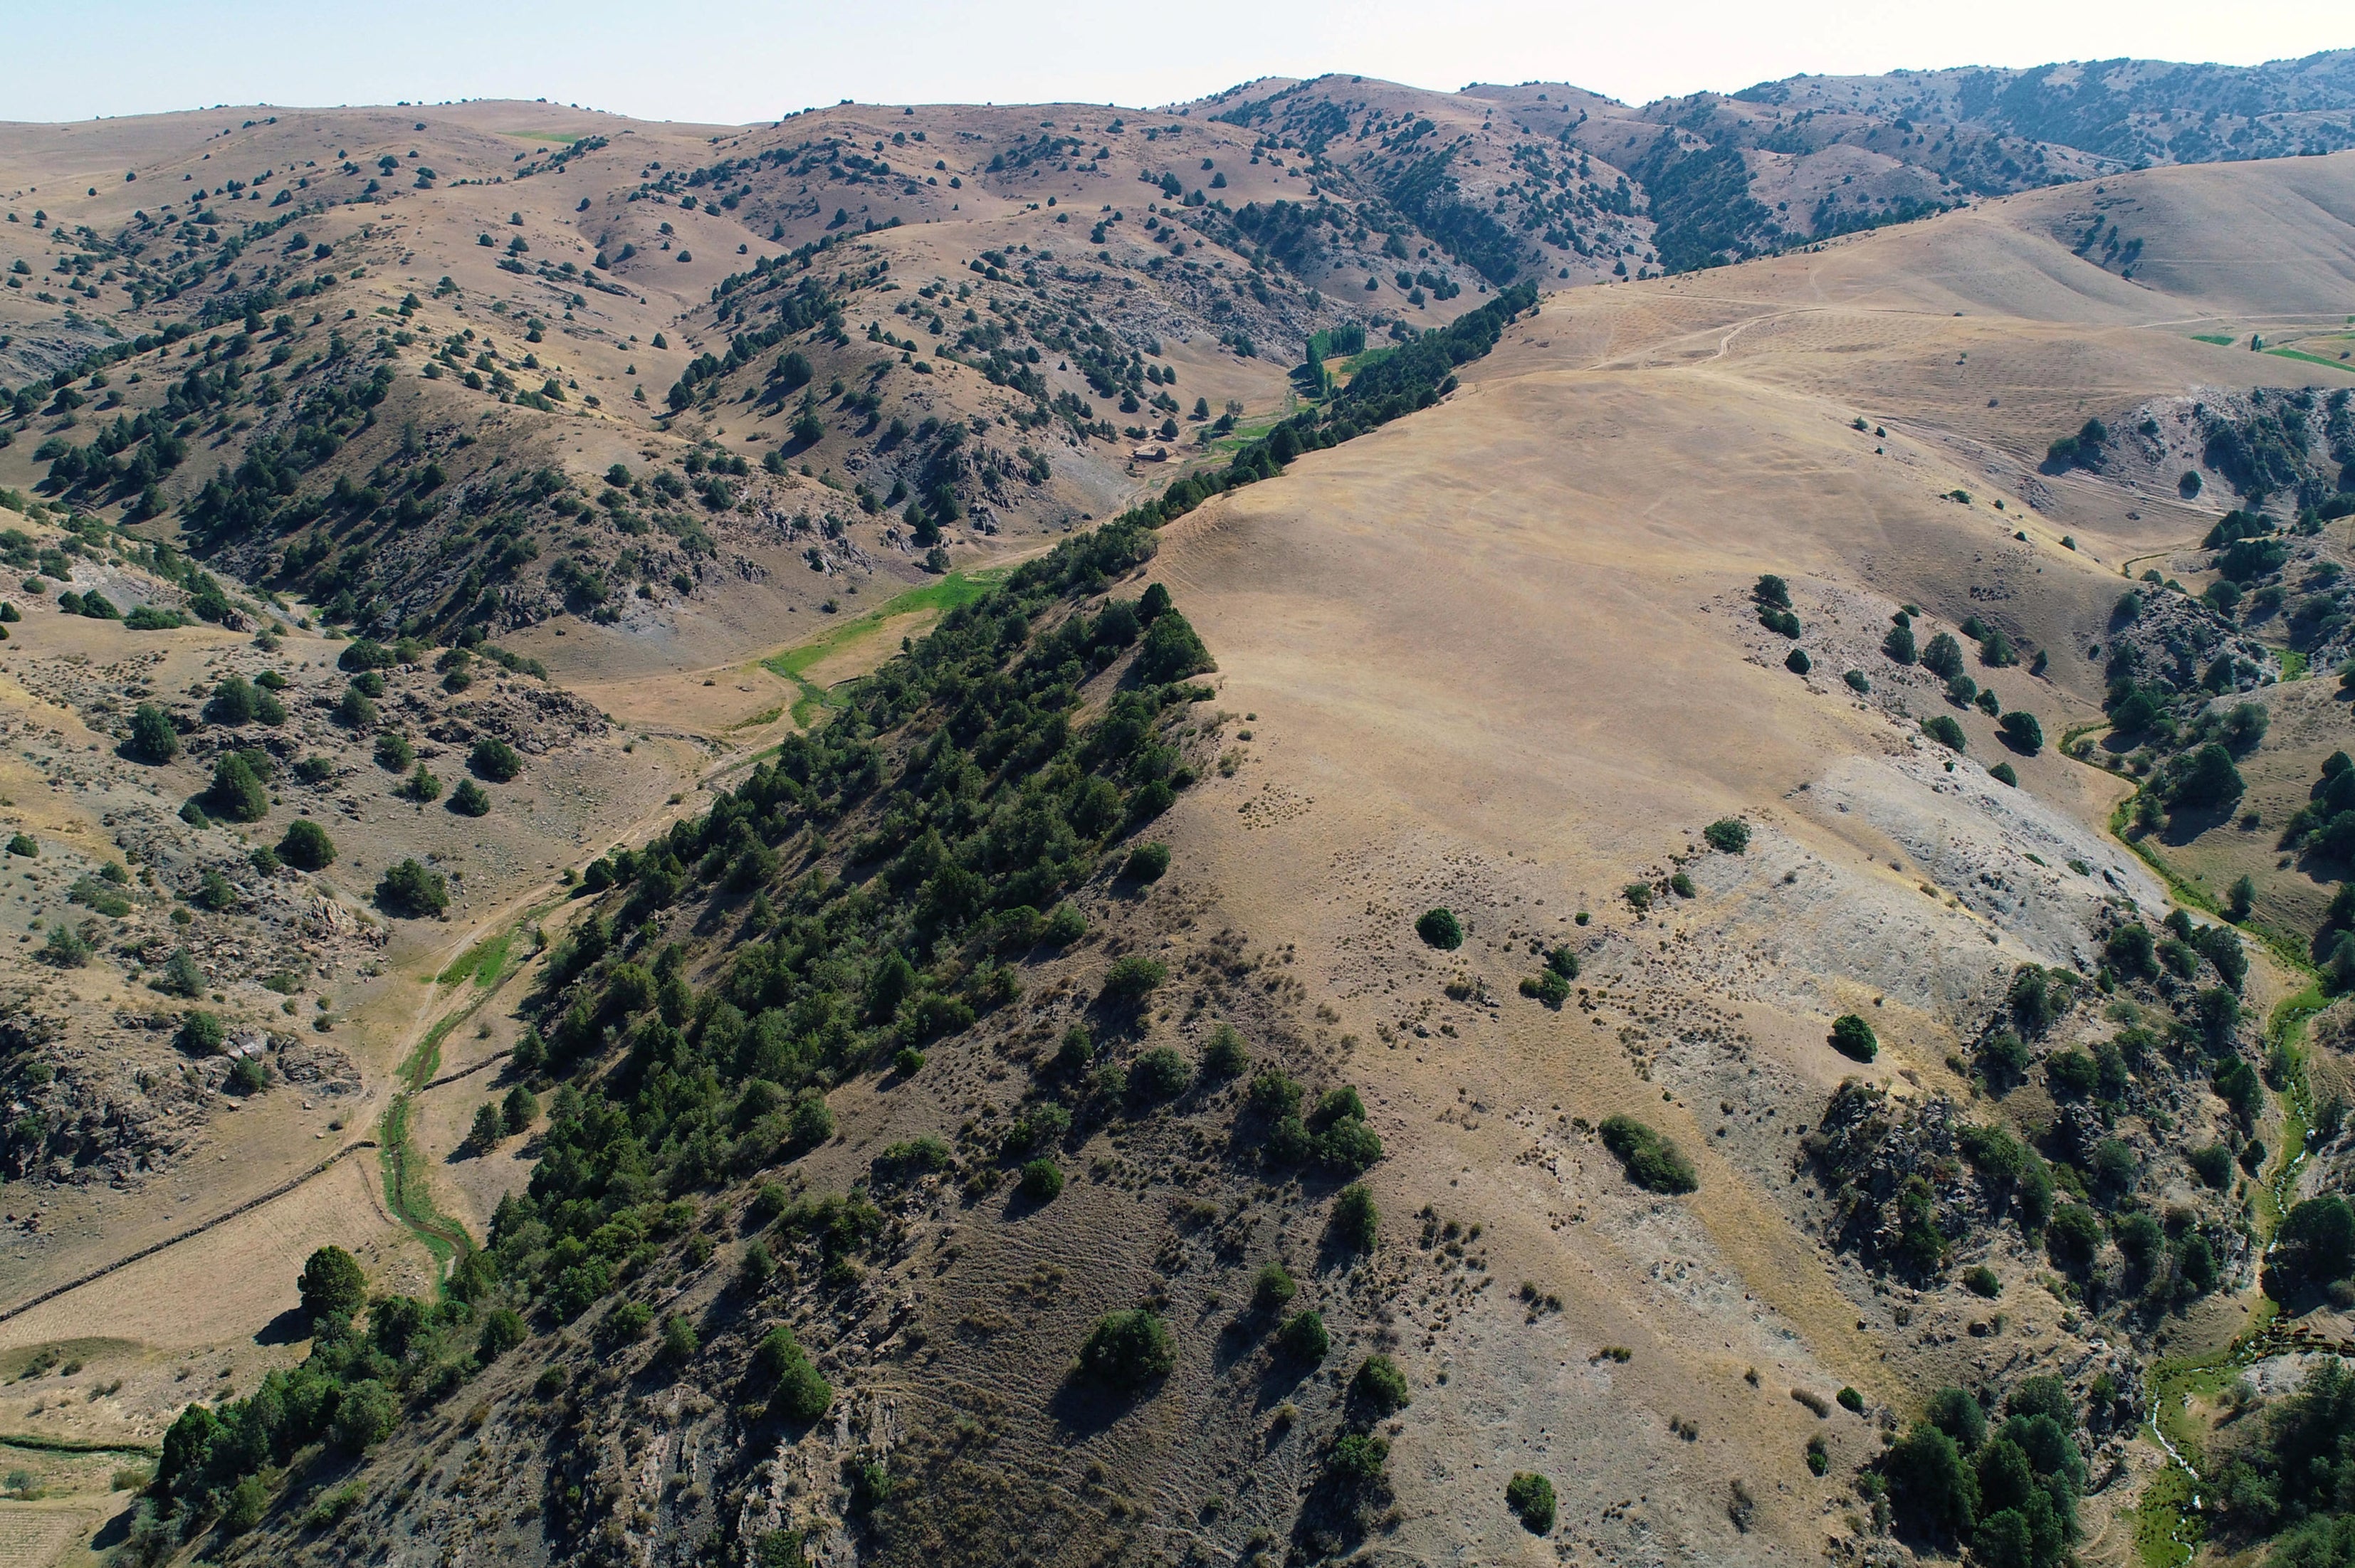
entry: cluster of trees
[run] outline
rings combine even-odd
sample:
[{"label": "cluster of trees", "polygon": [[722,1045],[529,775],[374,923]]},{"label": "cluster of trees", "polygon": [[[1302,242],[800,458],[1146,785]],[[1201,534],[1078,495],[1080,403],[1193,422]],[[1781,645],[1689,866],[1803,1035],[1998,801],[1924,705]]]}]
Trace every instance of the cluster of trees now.
[{"label": "cluster of trees", "polygon": [[1394,349],[1366,356],[1347,387],[1328,402],[1281,422],[1267,436],[1244,446],[1226,470],[1178,479],[1159,496],[1121,515],[1120,524],[1149,528],[1186,514],[1212,496],[1277,474],[1301,452],[1331,447],[1409,413],[1431,406],[1455,387],[1455,370],[1491,351],[1508,323],[1538,306],[1534,284],[1523,283],[1503,290],[1487,304]]},{"label": "cluster of trees", "polygon": [[2326,1356],[2310,1371],[2299,1391],[2265,1409],[2254,1433],[2230,1451],[2214,1483],[2228,1529],[2245,1541],[2272,1540],[2268,1562],[2285,1568],[2337,1568],[2355,1559],[2355,1373],[2342,1361]]},{"label": "cluster of trees", "polygon": [[364,1273],[349,1253],[331,1245],[313,1253],[300,1277],[303,1308],[309,1317],[314,1347],[300,1366],[271,1370],[252,1394],[216,1408],[192,1404],[166,1431],[155,1478],[133,1532],[151,1541],[192,1533],[205,1520],[217,1519],[232,1536],[259,1522],[271,1498],[269,1473],[288,1464],[299,1450],[322,1441],[356,1455],[389,1434],[406,1400],[443,1398],[526,1338],[526,1326],[517,1312],[485,1303],[488,1282],[479,1270],[459,1269],[444,1299],[435,1304],[397,1295],[368,1300]]},{"label": "cluster of trees", "polygon": [[2308,850],[2343,867],[2355,867],[2355,763],[2344,750],[2335,751],[2323,762],[2318,779],[2310,789],[2308,803],[2299,808],[2284,826],[2278,846],[2286,850]]},{"label": "cluster of trees", "polygon": [[[955,1030],[1019,991],[1007,960],[1082,927],[1060,895],[1092,874],[1107,844],[1159,813],[1188,778],[1160,724],[1208,657],[1163,590],[1039,630],[1031,624],[1063,597],[1096,591],[1151,553],[1150,535],[1117,525],[1066,544],[946,619],[931,636],[877,673],[834,724],[793,740],[704,815],[589,868],[588,886],[603,901],[553,958],[545,1032],[551,1067],[562,1075],[618,1047],[621,1065],[584,1087],[562,1084],[550,1107],[542,1158],[528,1190],[500,1208],[486,1258],[515,1297],[559,1320],[579,1315],[613,1288],[665,1202],[805,1147],[825,1118],[821,1091],[839,1080]],[[716,984],[699,991],[687,981],[681,948],[646,951],[636,933],[648,918],[693,895],[738,906],[745,938]],[[858,881],[809,873],[780,888],[776,880],[818,833],[856,811],[868,829],[849,850]],[[786,1227],[819,1245],[823,1268],[846,1266],[864,1234],[853,1210],[837,1208]],[[1135,676],[1092,724],[1075,723],[1076,683],[1134,646]],[[1055,1135],[1049,1117],[1007,1158],[1037,1156]],[[1311,1139],[1347,1140],[1338,1112]],[[922,740],[901,742],[905,726],[921,718]]]},{"label": "cluster of trees", "polygon": [[2077,1506],[2086,1480],[2084,1458],[2074,1436],[2079,1422],[2073,1402],[2059,1378],[2039,1375],[2025,1379],[2010,1392],[2002,1425],[1991,1427],[1987,1410],[1968,1391],[1943,1388],[1932,1396],[1926,1413],[1885,1456],[1881,1467],[1898,1511],[1910,1527],[1929,1539],[1967,1542],[1975,1560],[1997,1568],[2053,1568],[2064,1560],[2078,1533]]}]

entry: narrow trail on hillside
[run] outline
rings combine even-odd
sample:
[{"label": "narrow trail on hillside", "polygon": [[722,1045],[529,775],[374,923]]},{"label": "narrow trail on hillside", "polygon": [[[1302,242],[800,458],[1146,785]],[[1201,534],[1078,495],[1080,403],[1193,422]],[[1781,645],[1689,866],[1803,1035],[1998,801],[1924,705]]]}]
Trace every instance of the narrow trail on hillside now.
[{"label": "narrow trail on hillside", "polygon": [[[506,989],[506,982],[527,968],[527,960],[480,984],[471,970],[457,975],[454,986],[444,980],[463,958],[502,934],[519,935],[523,927],[560,906],[570,891],[560,877],[550,877],[518,891],[477,918],[461,934],[432,949],[421,995],[398,1044],[389,1096],[377,1114],[377,1136],[356,1139],[293,1178],[240,1202],[226,1211],[0,1309],[0,1324],[290,1196],[353,1154],[376,1149],[382,1163],[386,1202],[395,1217],[442,1262],[473,1249],[475,1242],[460,1223],[434,1211],[423,1162],[417,1157],[409,1109],[419,1094],[472,1075],[505,1057],[504,1051],[457,1072],[438,1075],[439,1046],[450,1033]],[[587,858],[591,860],[661,830],[696,810],[693,798],[732,772],[751,767],[773,747],[759,747],[711,762],[698,772],[668,801],[609,834]]]},{"label": "narrow trail on hillside", "polygon": [[345,1146],[300,1174],[264,1192],[247,1199],[229,1210],[0,1310],[0,1322],[6,1322],[39,1306],[105,1278],[134,1264],[210,1232],[294,1192],[357,1152],[379,1147],[376,1139],[363,1138]]}]

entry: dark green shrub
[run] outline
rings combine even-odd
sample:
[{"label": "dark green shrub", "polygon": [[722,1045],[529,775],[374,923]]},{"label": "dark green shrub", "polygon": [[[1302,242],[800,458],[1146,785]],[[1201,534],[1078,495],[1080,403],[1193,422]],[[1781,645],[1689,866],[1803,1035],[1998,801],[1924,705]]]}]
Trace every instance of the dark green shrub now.
[{"label": "dark green shrub", "polygon": [[1598,1131],[1606,1148],[1620,1160],[1629,1179],[1648,1191],[1668,1194],[1695,1192],[1699,1182],[1691,1166],[1671,1140],[1625,1114],[1615,1114],[1603,1121]]},{"label": "dark green shrub", "polygon": [[2298,1202],[2283,1219],[2276,1233],[2275,1245],[2264,1270],[2265,1292],[2280,1301],[2303,1289],[2327,1287],[2355,1274],[2355,1211],[2341,1195],[2333,1192]]},{"label": "dark green shrub", "polygon": [[1272,1261],[1263,1266],[1254,1278],[1252,1300],[1253,1309],[1263,1314],[1273,1314],[1289,1304],[1297,1294],[1297,1285],[1280,1263]]},{"label": "dark green shrub", "polygon": [[446,912],[449,901],[446,880],[440,874],[430,871],[414,858],[404,859],[384,874],[375,889],[376,903],[389,914],[410,917],[439,917]]},{"label": "dark green shrub", "polygon": [[1711,822],[1704,828],[1702,836],[1711,848],[1721,853],[1738,854],[1745,851],[1753,834],[1749,826],[1739,819],[1724,818]]},{"label": "dark green shrub", "polygon": [[1147,884],[1159,880],[1167,871],[1170,860],[1170,853],[1167,844],[1149,842],[1132,850],[1123,866],[1122,874],[1132,881]]},{"label": "dark green shrub", "polygon": [[1316,1156],[1327,1166],[1341,1172],[1353,1174],[1381,1160],[1383,1149],[1380,1139],[1366,1121],[1359,1118],[1348,1118],[1337,1121],[1316,1135],[1314,1141]]},{"label": "dark green shrub", "polygon": [[366,1378],[345,1386],[336,1403],[336,1414],[329,1429],[338,1446],[352,1453],[364,1452],[389,1435],[399,1414],[399,1404],[393,1393],[381,1383]]},{"label": "dark green shrub", "polygon": [[1949,1386],[1938,1389],[1931,1396],[1924,1414],[1931,1425],[1948,1436],[1964,1453],[1976,1450],[1984,1440],[1987,1430],[1987,1414],[1975,1396],[1958,1388]]},{"label": "dark green shrub", "polygon": [[2225,747],[2211,742],[2198,748],[2167,790],[2169,803],[2177,807],[2205,810],[2227,809],[2245,792],[2245,784]]},{"label": "dark green shrub", "polygon": [[661,1359],[674,1367],[682,1367],[691,1361],[700,1348],[699,1335],[691,1320],[682,1313],[672,1313],[664,1319],[661,1340]]},{"label": "dark green shrub", "polygon": [[1143,639],[1131,671],[1135,680],[1144,685],[1162,684],[1216,669],[1216,664],[1185,617],[1172,608],[1155,617]]},{"label": "dark green shrub", "polygon": [[1385,1353],[1368,1356],[1353,1377],[1349,1390],[1351,1398],[1375,1419],[1385,1417],[1412,1404],[1407,1380],[1395,1361]]},{"label": "dark green shrub", "polygon": [[2263,1088],[2256,1074],[2244,1060],[2234,1056],[2218,1069],[2212,1079],[2213,1089],[2232,1112],[2244,1129],[2254,1127],[2263,1107]]},{"label": "dark green shrub", "polygon": [[401,792],[410,799],[420,803],[429,803],[439,798],[442,791],[442,783],[438,777],[430,770],[422,761],[419,761],[404,785]]},{"label": "dark green shrub", "polygon": [[184,997],[196,997],[207,988],[206,977],[186,948],[181,948],[172,953],[152,983],[159,991]]},{"label": "dark green shrub", "polygon": [[1108,1313],[1098,1319],[1080,1351],[1079,1368],[1083,1375],[1116,1390],[1135,1391],[1152,1380],[1167,1375],[1176,1365],[1175,1343],[1162,1319],[1150,1310],[1136,1308]]},{"label": "dark green shrub", "polygon": [[252,722],[255,715],[256,689],[241,676],[232,674],[218,682],[205,708],[205,716],[208,722],[229,726],[240,726]]},{"label": "dark green shrub", "polygon": [[1373,1251],[1378,1239],[1379,1212],[1370,1190],[1361,1183],[1350,1183],[1337,1194],[1332,1213],[1331,1229],[1336,1238],[1353,1251],[1362,1253]]},{"label": "dark green shrub", "polygon": [[1327,1472],[1334,1485],[1345,1493],[1361,1494],[1372,1491],[1383,1483],[1389,1450],[1387,1440],[1378,1435],[1348,1432],[1335,1443]]},{"label": "dark green shrub", "polygon": [[338,656],[337,667],[348,673],[359,673],[390,668],[400,662],[394,651],[368,639],[361,638],[347,643]]},{"label": "dark green shrub", "polygon": [[1280,1351],[1287,1359],[1312,1365],[1321,1363],[1330,1349],[1330,1339],[1320,1314],[1312,1309],[1296,1314],[1286,1320],[1280,1330],[1277,1340]]},{"label": "dark green shrub", "polygon": [[1924,734],[1938,744],[1958,752],[1966,749],[1966,738],[1958,723],[1950,715],[1940,714],[1923,721],[1922,727]]},{"label": "dark green shrub", "polygon": [[953,1152],[945,1142],[934,1136],[927,1135],[889,1145],[871,1161],[872,1175],[879,1186],[896,1185],[946,1170],[953,1161]]},{"label": "dark green shrub", "polygon": [[2019,784],[2017,773],[2008,762],[1998,762],[1987,770],[1991,778],[2007,786],[2017,788]]},{"label": "dark green shrub", "polygon": [[1039,1158],[1027,1162],[1021,1169],[1019,1189],[1024,1196],[1035,1203],[1043,1203],[1056,1198],[1063,1189],[1065,1178],[1061,1169],[1051,1159]]},{"label": "dark green shrub", "polygon": [[1774,574],[1765,574],[1759,577],[1753,588],[1753,599],[1763,606],[1788,609],[1792,603],[1785,580]]},{"label": "dark green shrub", "polygon": [[1161,963],[1144,955],[1132,953],[1115,959],[1107,969],[1103,985],[1103,995],[1109,1001],[1120,1002],[1138,1002],[1147,997],[1167,980],[1167,969]]},{"label": "dark green shrub", "polygon": [[1965,1286],[1983,1298],[1993,1299],[1999,1296],[2001,1287],[1999,1278],[1992,1269],[1984,1265],[1977,1265],[1966,1269],[1962,1277]]},{"label": "dark green shrub", "polygon": [[2040,723],[2033,714],[2021,710],[2004,713],[1998,724],[1999,736],[2004,744],[2024,756],[2035,756],[2041,750],[2043,736]]},{"label": "dark green shrub", "polygon": [[1191,1083],[1192,1070],[1175,1049],[1165,1046],[1148,1049],[1137,1057],[1130,1075],[1132,1091],[1147,1100],[1167,1100],[1181,1095]]},{"label": "dark green shrub", "polygon": [[1865,1407],[1864,1398],[1859,1392],[1849,1386],[1843,1386],[1836,1395],[1836,1403],[1851,1413],[1861,1414]]},{"label": "dark green shrub", "polygon": [[177,1036],[180,1048],[193,1054],[201,1056],[218,1054],[225,1046],[227,1035],[226,1027],[218,1015],[200,1011],[190,1012],[184,1016]]},{"label": "dark green shrub", "polygon": [[60,920],[49,929],[49,939],[40,945],[40,961],[60,970],[76,970],[90,962],[90,943],[82,939],[82,934]]},{"label": "dark green shrub", "polygon": [[387,771],[398,773],[407,769],[415,759],[414,748],[406,737],[395,733],[380,734],[375,742],[373,755],[376,764]]},{"label": "dark green shrub", "polygon": [[261,821],[268,813],[270,803],[268,790],[244,752],[229,752],[218,758],[205,801],[208,810],[215,816],[235,822],[247,823]]},{"label": "dark green shrub", "polygon": [[1549,968],[1537,975],[1525,977],[1520,980],[1518,988],[1522,995],[1540,1001],[1543,1005],[1557,1011],[1563,1005],[1570,992],[1570,981],[1568,978]]},{"label": "dark green shrub", "polygon": [[1808,655],[1802,649],[1793,648],[1786,656],[1785,666],[1791,672],[1803,677],[1811,672],[1812,664]]},{"label": "dark green shrub", "polygon": [[1211,1082],[1222,1081],[1241,1075],[1252,1064],[1241,1038],[1230,1024],[1221,1022],[1213,1030],[1203,1050],[1200,1065],[1203,1077]]},{"label": "dark green shrub", "polygon": [[513,747],[495,737],[484,736],[476,739],[469,754],[469,768],[480,778],[491,782],[507,783],[519,775],[523,767],[523,759]]},{"label": "dark green shrub", "polygon": [[460,815],[474,818],[486,816],[492,809],[493,802],[486,791],[472,779],[464,779],[452,794],[448,809]]},{"label": "dark green shrub", "polygon": [[2188,1161],[2196,1174],[2211,1189],[2221,1191],[2228,1186],[2231,1180],[2232,1160],[2231,1150],[2221,1142],[2191,1150],[2187,1156]]},{"label": "dark green shrub", "polygon": [[1508,1506],[1518,1516],[1524,1528],[1533,1534],[1543,1536],[1551,1531],[1556,1520],[1557,1503],[1555,1490],[1550,1479],[1540,1473],[1521,1472],[1514,1475],[1507,1485],[1506,1497]]},{"label": "dark green shrub", "polygon": [[335,863],[337,853],[332,840],[322,826],[312,819],[298,817],[290,823],[275,852],[280,859],[304,871],[317,872]]},{"label": "dark green shrub", "polygon": [[830,1407],[833,1391],[814,1367],[788,1328],[782,1325],[771,1330],[759,1343],[753,1357],[754,1376],[774,1381],[770,1407],[773,1415],[791,1423],[805,1424],[820,1418]]},{"label": "dark green shrub", "polygon": [[1461,947],[1464,937],[1463,926],[1452,911],[1443,906],[1428,909],[1417,919],[1416,932],[1428,946],[1444,950],[1452,950]]},{"label": "dark green shrub", "polygon": [[1885,637],[1881,648],[1883,654],[1902,666],[1915,663],[1918,656],[1913,635],[1909,626],[1902,624],[1894,627]]},{"label": "dark green shrub", "polygon": [[2046,1247],[2055,1265],[2073,1272],[2089,1268],[2104,1240],[2103,1227],[2092,1210],[2077,1202],[2062,1205],[2051,1217],[2045,1228]]},{"label": "dark green shrub", "polygon": [[311,1253],[298,1280],[302,1308],[315,1321],[324,1319],[348,1319],[357,1314],[367,1301],[367,1277],[355,1258],[342,1247],[328,1244]]},{"label": "dark green shrub", "polygon": [[1253,1077],[1246,1092],[1246,1102],[1255,1113],[1273,1120],[1295,1113],[1303,1092],[1300,1085],[1277,1069],[1270,1068]]},{"label": "dark green shrub", "polygon": [[1877,1057],[1878,1046],[1875,1032],[1860,1015],[1842,1014],[1833,1022],[1828,1043],[1842,1054],[1860,1063],[1870,1063]]},{"label": "dark green shrub", "polygon": [[180,748],[179,736],[168,715],[155,703],[142,703],[133,712],[125,747],[129,755],[138,760],[155,765],[167,764],[178,755]]},{"label": "dark green shrub", "polygon": [[1935,1536],[1949,1537],[1968,1531],[1976,1520],[1978,1487],[1953,1437],[1928,1421],[1920,1421],[1888,1453],[1883,1466],[1898,1513],[1915,1528]]}]

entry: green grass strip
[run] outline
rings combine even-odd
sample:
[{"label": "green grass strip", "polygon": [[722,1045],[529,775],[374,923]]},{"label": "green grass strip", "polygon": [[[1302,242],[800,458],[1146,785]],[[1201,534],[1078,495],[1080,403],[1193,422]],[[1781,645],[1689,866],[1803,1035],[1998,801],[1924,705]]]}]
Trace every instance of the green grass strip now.
[{"label": "green grass strip", "polygon": [[2231,922],[2210,892],[2176,870],[2150,843],[2151,834],[2133,834],[2129,828],[2134,803],[2141,798],[2139,791],[2120,803],[2110,818],[2109,832],[2160,877],[2178,902],[2186,904],[2258,938],[2278,962],[2294,973],[2309,976],[2315,973],[2302,938],[2254,918]]},{"label": "green grass strip", "polygon": [[856,641],[877,632],[888,619],[930,610],[943,614],[981,598],[1001,579],[1008,568],[996,567],[971,573],[951,572],[934,582],[902,592],[877,608],[759,662],[762,667],[794,683],[800,694],[791,707],[795,725],[806,729],[821,709],[842,706],[842,699],[807,679],[804,673]]},{"label": "green grass strip", "polygon": [[474,994],[433,1024],[396,1074],[400,1087],[379,1124],[379,1160],[388,1207],[435,1257],[438,1271],[445,1269],[453,1258],[474,1250],[474,1241],[462,1224],[438,1212],[432,1205],[428,1171],[410,1137],[410,1100],[439,1074],[442,1045],[453,1030],[474,1015],[523,961],[516,950],[517,938],[559,902],[553,899],[527,909],[516,922],[491,938],[470,948],[436,978],[440,985],[453,985],[474,979]]},{"label": "green grass strip", "polygon": [[2263,351],[2270,355],[2302,361],[2355,376],[2355,364],[2344,363],[2290,348],[2278,348]]},{"label": "green grass strip", "polygon": [[2193,340],[2221,346],[2230,346],[2237,341],[2236,337],[2222,334],[2192,334]]},{"label": "green grass strip", "polygon": [[39,1452],[88,1455],[111,1454],[128,1454],[152,1458],[160,1457],[160,1447],[131,1442],[109,1443],[28,1434],[0,1434],[0,1446]]}]

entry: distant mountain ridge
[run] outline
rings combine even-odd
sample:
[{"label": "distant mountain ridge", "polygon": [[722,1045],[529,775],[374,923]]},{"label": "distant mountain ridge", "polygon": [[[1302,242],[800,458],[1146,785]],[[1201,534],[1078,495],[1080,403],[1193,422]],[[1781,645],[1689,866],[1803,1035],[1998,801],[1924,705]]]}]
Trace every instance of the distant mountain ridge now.
[{"label": "distant mountain ridge", "polygon": [[1696,270],[1941,210],[1969,199],[2162,164],[2327,154],[2355,147],[2355,49],[2246,68],[2119,59],[2012,69],[1966,68],[1863,77],[1803,77],[1631,106],[1561,83],[1472,84],[1456,93],[1426,92],[1347,76],[1251,82],[1185,109],[1308,148],[1328,185],[1381,199],[1495,284],[1533,270],[1556,280]]}]

